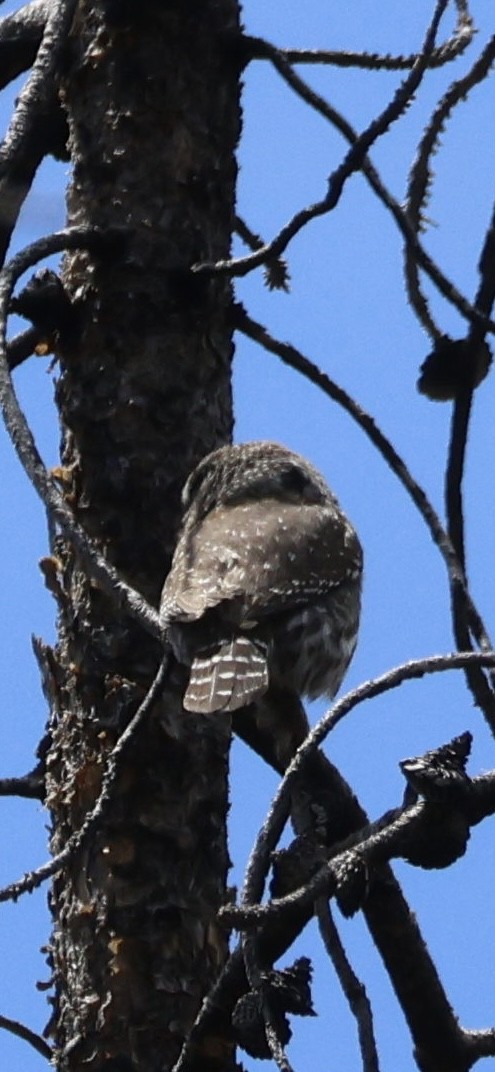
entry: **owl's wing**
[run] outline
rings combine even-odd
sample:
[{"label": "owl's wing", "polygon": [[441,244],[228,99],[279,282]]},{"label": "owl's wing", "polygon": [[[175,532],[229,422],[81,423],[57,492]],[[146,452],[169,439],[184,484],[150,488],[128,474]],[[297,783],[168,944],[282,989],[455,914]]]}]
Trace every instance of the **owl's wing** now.
[{"label": "owl's wing", "polygon": [[239,621],[252,614],[257,618],[305,603],[360,575],[362,559],[361,547],[353,529],[337,506],[287,503],[266,499],[212,510],[197,528],[179,541],[172,568],[163,590],[162,607],[165,617],[183,621],[196,621],[210,608],[224,604]]}]

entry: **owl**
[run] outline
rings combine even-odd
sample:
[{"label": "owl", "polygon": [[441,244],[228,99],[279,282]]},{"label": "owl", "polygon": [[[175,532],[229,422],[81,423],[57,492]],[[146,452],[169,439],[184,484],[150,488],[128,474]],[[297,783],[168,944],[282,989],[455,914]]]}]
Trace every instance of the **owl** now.
[{"label": "owl", "polygon": [[277,443],[261,441],[222,447],[205,457],[187,479],[182,496],[184,515],[170,571],[162,591],[160,612],[164,635],[178,661],[190,669],[183,703],[186,710],[199,713],[233,712],[259,699],[271,685],[311,698],[335,695],[355,649],[359,619],[363,553],[357,535],[322,476],[307,460]]}]

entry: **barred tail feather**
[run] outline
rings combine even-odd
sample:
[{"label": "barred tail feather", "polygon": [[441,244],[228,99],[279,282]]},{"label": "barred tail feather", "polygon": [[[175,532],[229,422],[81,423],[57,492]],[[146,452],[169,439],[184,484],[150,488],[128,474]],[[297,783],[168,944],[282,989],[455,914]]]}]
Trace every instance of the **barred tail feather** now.
[{"label": "barred tail feather", "polygon": [[183,705],[187,711],[199,713],[211,713],[219,711],[234,711],[245,706],[259,698],[268,689],[269,680],[265,646],[258,642],[254,644],[250,639],[241,635],[226,642],[209,653],[203,652],[195,658],[192,664],[189,684],[184,697]]}]

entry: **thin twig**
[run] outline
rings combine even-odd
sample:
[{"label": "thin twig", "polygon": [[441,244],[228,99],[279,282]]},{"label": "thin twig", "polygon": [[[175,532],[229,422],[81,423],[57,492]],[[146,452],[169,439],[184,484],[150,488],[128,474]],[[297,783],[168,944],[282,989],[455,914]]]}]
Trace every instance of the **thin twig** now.
[{"label": "thin twig", "polygon": [[86,816],[80,828],[71,835],[63,849],[52,859],[33,871],[27,873],[19,879],[0,890],[0,903],[9,900],[16,901],[21,894],[32,891],[40,886],[47,879],[61,870],[86,841],[90,834],[94,833],[111,799],[111,793],[120,769],[119,762],[121,757],[147,716],[153,704],[161,694],[168,671],[169,657],[165,655],[144,699],[108,756],[107,763],[99,795],[93,807]]},{"label": "thin twig", "polygon": [[[475,300],[477,308],[486,316],[490,316],[495,299],[495,203],[494,205],[490,222],[486,234],[478,265],[480,280]],[[485,337],[485,331],[482,325],[472,324],[469,339],[473,345],[481,345]]]},{"label": "thin twig", "polygon": [[468,385],[458,395],[454,403],[452,418],[451,433],[445,484],[446,511],[448,522],[448,532],[464,574],[466,577],[463,505],[462,489],[469,425],[473,396],[473,387]]},{"label": "thin twig", "polygon": [[420,140],[414,162],[409,175],[406,203],[406,211],[414,227],[417,228],[421,223],[421,217],[426,207],[431,175],[429,162],[438,145],[439,139],[449,118],[457,104],[466,99],[471,89],[486,78],[495,60],[495,34],[490,39],[466,75],[452,83],[434,110]]},{"label": "thin twig", "polygon": [[[453,82],[436,107],[421,138],[409,176],[405,210],[411,224],[417,234],[421,228],[432,180],[431,159],[436,150],[447,120],[458,103],[466,99],[470,90],[487,76],[495,60],[495,34],[488,42],[469,72],[462,78]],[[404,271],[409,300],[420,322],[432,339],[438,341],[442,334],[432,318],[427,300],[421,288],[417,261],[410,244],[406,242],[404,248]],[[486,315],[490,316],[491,306],[488,308],[476,298],[475,307]]]},{"label": "thin twig", "polygon": [[264,1024],[266,1041],[272,1058],[281,1072],[293,1072],[277,1028],[276,1018],[273,1014],[269,985],[263,977],[258,960],[257,952],[256,937],[251,934],[243,934],[241,945],[247,979],[251,990],[259,996]]},{"label": "thin twig", "polygon": [[241,942],[237,946],[229,956],[212,987],[203,999],[195,1020],[188,1037],[184,1041],[178,1058],[170,1072],[187,1072],[193,1054],[195,1054],[198,1041],[201,1037],[204,1025],[215,1013],[221,1007],[226,995],[231,991],[231,985],[237,974],[244,966]]},{"label": "thin twig", "polygon": [[[456,550],[465,573],[464,520],[462,486],[466,453],[469,421],[472,408],[473,388],[466,385],[458,395],[454,403],[451,426],[451,434],[445,480],[445,496],[449,535]],[[483,712],[490,729],[495,735],[495,694],[481,666],[467,666],[465,670],[466,681],[476,703]],[[451,607],[454,638],[459,650],[473,650],[468,610],[461,590],[456,586],[451,588]]]},{"label": "thin twig", "polygon": [[[410,69],[418,59],[418,54],[402,55],[380,54],[376,53],[317,49],[279,48],[279,52],[290,64],[316,64],[329,65],[345,68],[358,68],[372,70],[403,70]],[[457,23],[451,38],[442,45],[433,49],[428,59],[428,69],[438,68],[455,59],[464,52],[473,39],[474,33],[474,24],[466,4],[457,2],[458,14]],[[264,58],[255,54],[254,58]]]},{"label": "thin twig", "polygon": [[343,992],[348,1002],[351,1011],[356,1020],[363,1067],[363,1072],[380,1072],[378,1053],[374,1036],[372,1008],[364,985],[357,976],[348,959],[333,918],[330,906],[326,898],[319,898],[315,906],[321,936],[326,950],[333,965]]},{"label": "thin twig", "polygon": [[260,236],[251,230],[246,223],[240,216],[236,215],[235,220],[235,230],[246,246],[252,250],[257,250],[263,247],[265,244]]},{"label": "thin twig", "polygon": [[[450,441],[445,481],[445,497],[449,536],[456,551],[465,577],[466,577],[463,495],[462,490],[477,363],[479,359],[480,348],[484,345],[484,331],[479,325],[472,325],[468,338],[466,359],[470,354],[471,368],[466,369],[466,381],[459,390],[453,406]],[[479,261],[480,280],[475,303],[487,316],[491,314],[495,297],[495,211],[494,207]],[[493,675],[490,683],[480,667],[467,667],[466,679],[475,701],[483,711],[493,733],[495,733],[495,696]],[[459,649],[466,650],[471,648],[470,620],[465,601],[459,589],[453,589],[451,593],[453,626],[456,643]],[[479,634],[473,629],[473,633],[478,641]]]},{"label": "thin twig", "polygon": [[[280,257],[270,259],[265,265],[265,277],[268,287],[271,289],[289,290],[289,274],[286,261]],[[243,242],[253,251],[263,248],[264,243],[261,237],[250,229],[246,223],[240,216],[236,215],[235,220],[235,230]]]},{"label": "thin twig", "polygon": [[25,1041],[43,1057],[49,1061],[53,1056],[51,1047],[46,1043],[44,1039],[25,1025],[17,1021],[4,1016],[0,1014],[0,1027]]}]

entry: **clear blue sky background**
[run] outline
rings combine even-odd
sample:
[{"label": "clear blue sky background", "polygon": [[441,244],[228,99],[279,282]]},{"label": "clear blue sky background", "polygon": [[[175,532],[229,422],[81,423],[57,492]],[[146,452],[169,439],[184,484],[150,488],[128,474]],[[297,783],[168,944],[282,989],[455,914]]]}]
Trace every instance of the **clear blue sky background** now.
[{"label": "clear blue sky background", "polygon": [[[441,514],[444,470],[450,415],[450,405],[433,404],[415,392],[416,373],[430,346],[406,302],[402,278],[400,238],[392,222],[360,176],[350,179],[335,213],[310,225],[288,248],[292,294],[268,293],[258,273],[239,283],[236,291],[251,313],[278,336],[297,345],[370,411],[401,453]],[[445,569],[413,505],[364,436],[345,413],[272,357],[242,338],[238,341],[235,372],[236,439],[275,438],[309,456],[324,472],[361,534],[367,560],[360,645],[347,679],[346,689],[410,658],[453,649]],[[43,512],[0,429],[0,457],[3,507],[0,518],[0,556],[2,571],[0,775],[28,770],[47,715],[29,639],[32,633],[53,638],[53,607],[36,565],[47,548]],[[351,713],[326,746],[373,818],[399,802],[404,789],[397,761],[436,746],[468,728],[476,737],[469,771],[476,774],[494,766],[493,744],[459,674],[408,685]],[[255,63],[245,76],[243,140],[240,149],[239,213],[267,239],[299,208],[323,196],[327,178],[346,150],[341,138],[289,91],[267,64]],[[473,831],[467,856],[447,871],[426,873],[399,863],[396,867],[463,1025],[486,1028],[495,1022],[492,964],[495,942],[491,897],[494,859],[493,822]],[[436,178],[429,210],[428,249],[468,298],[476,293],[477,259],[495,194],[494,75],[456,111],[435,161]],[[320,0],[284,0],[284,5],[244,0],[246,30],[282,45],[409,52],[419,48],[432,10],[431,0],[399,5],[395,0],[354,0],[349,6]],[[48,1016],[45,998],[34,986],[48,975],[38,947],[50,936],[44,889],[0,910],[0,1012],[41,1030]],[[467,543],[472,590],[490,629],[495,605],[493,483],[493,378],[487,380],[476,395],[466,477]],[[315,958],[314,998],[319,1020],[297,1021],[289,1055],[298,1072],[331,1066],[349,1072],[360,1067],[354,1025],[328,963],[318,951],[315,930],[307,930],[296,949]],[[479,31],[465,58],[429,75],[412,108],[370,154],[396,197],[404,197],[408,167],[429,112],[452,78],[466,71],[495,27],[492,0],[474,0],[473,11]],[[353,962],[372,999],[383,1072],[414,1070],[409,1039],[381,964],[359,919],[338,924]],[[248,852],[277,781],[240,743],[233,748],[231,856],[235,862],[233,880],[240,883]],[[299,71],[361,130],[391,97],[400,74],[302,67]],[[0,884],[46,859],[46,818],[37,803],[0,799],[1,828]],[[16,385],[48,464],[56,463],[58,434],[52,399],[52,377],[44,361],[32,360],[16,373]],[[16,234],[16,248],[63,224],[66,169],[48,162],[42,169]],[[23,1043],[0,1032],[0,1057],[9,1072],[39,1072],[47,1066]],[[428,286],[433,310],[443,330],[460,337],[466,330],[458,314]],[[15,87],[0,102],[0,123],[5,126]],[[443,21],[442,37],[452,25],[452,15]],[[325,708],[313,705],[313,721]],[[1,14],[18,6],[7,1]]]}]

